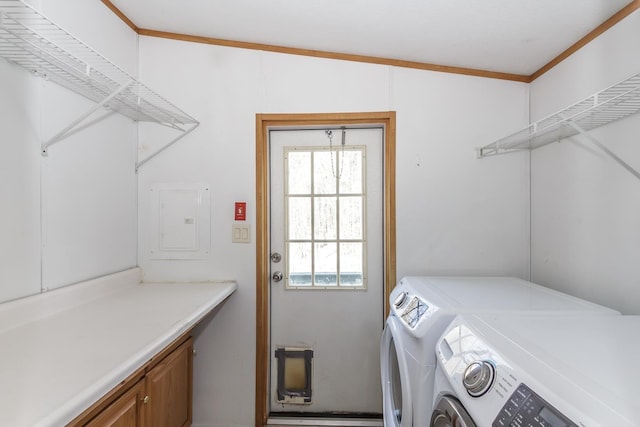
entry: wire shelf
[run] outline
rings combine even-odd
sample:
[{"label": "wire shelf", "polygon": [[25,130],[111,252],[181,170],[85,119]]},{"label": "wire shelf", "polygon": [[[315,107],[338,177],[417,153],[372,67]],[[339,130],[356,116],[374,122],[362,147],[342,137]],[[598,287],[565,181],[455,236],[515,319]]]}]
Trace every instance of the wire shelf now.
[{"label": "wire shelf", "polygon": [[[104,107],[117,112],[136,121],[157,123],[187,133],[199,125],[198,121],[156,93],[69,33],[52,22],[32,7],[19,0],[0,0],[0,57],[25,68],[34,74],[56,83],[93,101]],[[42,146],[44,153],[47,144]],[[55,140],[62,139],[56,135]]]},{"label": "wire shelf", "polygon": [[597,93],[558,112],[531,124],[526,128],[500,139],[479,149],[479,158],[518,150],[533,149],[573,136],[583,131],[588,131],[624,118],[634,114],[640,111],[640,73]]}]

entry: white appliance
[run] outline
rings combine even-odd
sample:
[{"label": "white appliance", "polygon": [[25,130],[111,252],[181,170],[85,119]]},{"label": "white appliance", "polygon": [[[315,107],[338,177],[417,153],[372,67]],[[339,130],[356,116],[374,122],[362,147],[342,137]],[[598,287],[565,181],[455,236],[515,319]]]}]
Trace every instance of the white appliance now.
[{"label": "white appliance", "polygon": [[637,367],[640,350],[640,316],[546,316],[538,314],[520,315],[503,314],[487,315],[459,315],[444,333],[436,348],[438,363],[434,392],[441,396],[432,414],[431,426],[486,427],[524,426],[541,427],[640,427],[640,396],[636,388],[640,381],[640,371]]},{"label": "white appliance", "polygon": [[381,339],[381,376],[383,392],[383,416],[386,427],[428,426],[435,398],[433,390],[436,363],[435,345],[444,330],[458,314],[466,313],[519,312],[542,312],[552,315],[571,313],[578,315],[620,315],[617,311],[546,288],[521,279],[508,277],[404,277],[390,294],[391,310]]}]

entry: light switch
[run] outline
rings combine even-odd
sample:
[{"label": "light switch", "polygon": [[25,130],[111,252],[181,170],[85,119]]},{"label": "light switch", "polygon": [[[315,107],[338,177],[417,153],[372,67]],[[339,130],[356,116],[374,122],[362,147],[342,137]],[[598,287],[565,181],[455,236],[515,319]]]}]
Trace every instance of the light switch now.
[{"label": "light switch", "polygon": [[250,225],[245,223],[241,224],[232,224],[232,243],[250,243],[251,239],[250,229]]}]

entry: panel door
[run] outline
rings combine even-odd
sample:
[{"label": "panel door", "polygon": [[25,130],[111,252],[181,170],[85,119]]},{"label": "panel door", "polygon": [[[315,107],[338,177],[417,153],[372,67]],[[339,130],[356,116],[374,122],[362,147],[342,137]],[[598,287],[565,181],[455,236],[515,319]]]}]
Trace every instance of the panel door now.
[{"label": "panel door", "polygon": [[166,358],[147,373],[146,378],[147,395],[149,396],[147,417],[149,426],[158,427],[183,427],[191,425],[192,413],[192,338],[170,353]]},{"label": "panel door", "polygon": [[85,425],[87,427],[141,427],[145,425],[143,400],[145,395],[144,392],[144,381],[140,381],[123,395],[105,409],[95,418]]},{"label": "panel door", "polygon": [[270,130],[270,246],[272,255],[271,270],[271,326],[270,411],[273,416],[279,412],[316,414],[381,413],[379,346],[383,317],[383,128],[342,129],[338,126],[330,129],[292,130]]}]

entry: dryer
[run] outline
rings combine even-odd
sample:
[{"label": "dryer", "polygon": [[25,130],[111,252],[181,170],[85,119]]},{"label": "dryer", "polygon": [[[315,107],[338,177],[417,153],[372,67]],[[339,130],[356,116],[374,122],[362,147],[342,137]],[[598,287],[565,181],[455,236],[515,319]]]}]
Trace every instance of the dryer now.
[{"label": "dryer", "polygon": [[640,400],[637,390],[640,379],[640,371],[637,367],[640,350],[640,316],[546,316],[538,314],[501,314],[485,315],[463,315],[456,318],[443,334],[436,347],[438,363],[434,391],[439,397],[431,417],[431,426],[490,427],[524,426],[541,427],[640,427]]},{"label": "dryer", "polygon": [[518,278],[508,277],[404,277],[390,294],[391,309],[382,335],[380,351],[383,395],[383,419],[386,427],[425,427],[429,425],[435,397],[433,393],[436,362],[435,345],[444,330],[459,313],[521,312],[544,312],[551,316],[567,313],[575,315],[620,315],[617,311],[570,296]]}]

